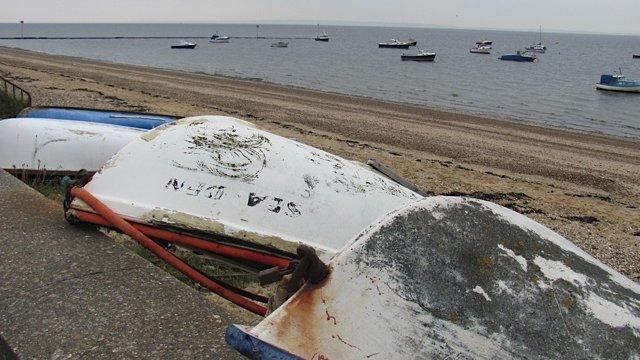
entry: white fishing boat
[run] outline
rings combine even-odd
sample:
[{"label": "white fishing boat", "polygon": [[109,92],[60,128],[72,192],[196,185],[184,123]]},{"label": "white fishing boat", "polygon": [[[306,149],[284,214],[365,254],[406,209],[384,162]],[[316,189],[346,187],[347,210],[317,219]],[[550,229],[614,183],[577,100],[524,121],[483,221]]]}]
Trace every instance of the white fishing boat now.
[{"label": "white fishing boat", "polygon": [[599,83],[596,84],[596,89],[601,90],[620,92],[635,93],[640,93],[640,80],[635,80],[629,79],[624,76],[620,68],[618,74],[609,74],[601,75],[601,79]]},{"label": "white fishing boat", "polygon": [[194,48],[198,45],[196,43],[183,40],[176,44],[172,45],[171,48],[174,49],[196,49]]},{"label": "white fishing boat", "polygon": [[308,281],[283,304],[253,328],[231,324],[225,338],[231,346],[252,359],[632,359],[640,357],[640,285],[604,265],[555,232],[520,214],[495,204],[469,198],[447,197],[430,197],[390,213],[353,238],[349,245],[331,260],[329,275]]},{"label": "white fishing boat", "polygon": [[99,169],[117,152],[132,140],[140,136],[145,131],[128,127],[97,123],[69,120],[29,118],[17,118],[0,121],[0,168],[13,172],[24,173],[44,171],[50,174],[71,174],[83,169],[93,172]]},{"label": "white fishing boat", "polygon": [[[84,188],[124,218],[140,224],[226,238],[232,242],[242,242],[246,247],[294,253],[300,243],[312,246],[327,260],[369,224],[393,209],[421,199],[420,195],[362,165],[346,160],[323,151],[264,131],[245,121],[223,116],[199,116],[180,120],[152,130],[133,140],[109,161]],[[72,210],[91,211],[81,200],[77,199],[71,204]],[[124,187],[121,179],[127,179]]]}]

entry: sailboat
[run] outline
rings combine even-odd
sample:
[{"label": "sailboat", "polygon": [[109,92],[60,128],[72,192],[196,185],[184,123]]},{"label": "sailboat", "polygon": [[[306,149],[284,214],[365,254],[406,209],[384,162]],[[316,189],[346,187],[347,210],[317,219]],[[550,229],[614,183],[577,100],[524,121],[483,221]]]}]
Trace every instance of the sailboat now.
[{"label": "sailboat", "polygon": [[316,41],[328,42],[330,38],[326,32],[323,32],[321,35],[320,32],[319,23],[317,26],[318,30],[317,35],[314,39]]},{"label": "sailboat", "polygon": [[543,45],[541,41],[542,37],[542,32],[541,27],[540,25],[540,30],[539,35],[540,33],[539,43],[537,44],[535,44],[525,48],[526,51],[530,52],[545,53],[547,49],[546,46]]}]

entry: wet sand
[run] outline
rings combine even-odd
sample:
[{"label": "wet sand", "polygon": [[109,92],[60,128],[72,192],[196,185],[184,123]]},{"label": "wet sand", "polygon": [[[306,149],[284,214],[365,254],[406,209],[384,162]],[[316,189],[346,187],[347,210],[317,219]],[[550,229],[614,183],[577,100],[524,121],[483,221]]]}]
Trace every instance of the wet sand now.
[{"label": "wet sand", "polygon": [[389,166],[430,194],[468,195],[496,202],[531,217],[563,235],[600,260],[635,280],[640,282],[640,140],[627,139],[534,126],[525,123],[458,114],[405,104],[310,90],[255,81],[58,56],[0,47],[0,74],[31,90],[35,105],[75,106],[144,111],[182,115],[225,114],[250,121],[269,131],[304,142],[350,159],[363,161],[374,158]]}]

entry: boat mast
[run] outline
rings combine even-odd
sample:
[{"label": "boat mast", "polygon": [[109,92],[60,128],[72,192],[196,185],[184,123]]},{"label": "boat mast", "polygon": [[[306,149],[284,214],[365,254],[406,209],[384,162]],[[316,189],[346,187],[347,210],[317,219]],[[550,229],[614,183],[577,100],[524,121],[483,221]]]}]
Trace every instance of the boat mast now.
[{"label": "boat mast", "polygon": [[541,31],[541,24],[539,27],[539,44],[541,44],[542,35],[540,34],[542,34]]}]

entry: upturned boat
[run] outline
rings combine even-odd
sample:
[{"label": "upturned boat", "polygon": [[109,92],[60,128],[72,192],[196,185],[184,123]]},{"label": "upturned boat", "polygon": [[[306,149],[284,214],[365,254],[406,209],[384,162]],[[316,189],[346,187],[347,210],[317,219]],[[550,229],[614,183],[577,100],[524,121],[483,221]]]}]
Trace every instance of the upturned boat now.
[{"label": "upturned boat", "polygon": [[392,211],[359,234],[328,263],[328,274],[309,280],[288,299],[254,327],[230,325],[226,334],[227,343],[248,357],[254,359],[555,359],[571,358],[632,359],[640,355],[640,285],[601,263],[558,234],[525,216],[493,203],[469,198],[434,196]]},{"label": "upturned boat", "polygon": [[116,153],[132,140],[144,133],[141,129],[113,125],[71,120],[28,118],[15,118],[0,121],[0,168],[15,173],[45,172],[49,174],[74,174],[82,169],[93,172],[99,169]]},{"label": "upturned boat", "polygon": [[601,75],[600,82],[596,84],[596,89],[601,90],[614,91],[619,92],[640,93],[640,81],[628,79],[623,75],[621,69],[618,74],[609,74]]},{"label": "upturned boat", "polygon": [[[311,246],[326,260],[373,221],[391,210],[422,198],[419,194],[368,168],[317,149],[264,131],[245,121],[223,116],[202,116],[182,119],[142,134],[117,153],[84,188],[124,218],[140,224],[213,237],[249,248],[271,253],[293,255],[300,243]],[[92,211],[77,198],[71,205],[71,211]],[[128,180],[125,187],[120,180],[125,173]]]},{"label": "upturned boat", "polygon": [[148,130],[175,120],[179,117],[170,115],[138,112],[128,112],[83,108],[63,107],[31,107],[23,110],[16,116],[19,118],[31,118],[84,121],[87,122],[100,123],[137,128]]},{"label": "upturned boat", "polygon": [[500,56],[500,60],[508,61],[525,62],[533,62],[537,60],[537,57],[534,55],[528,55],[524,52],[518,51],[514,54],[507,54]]}]

